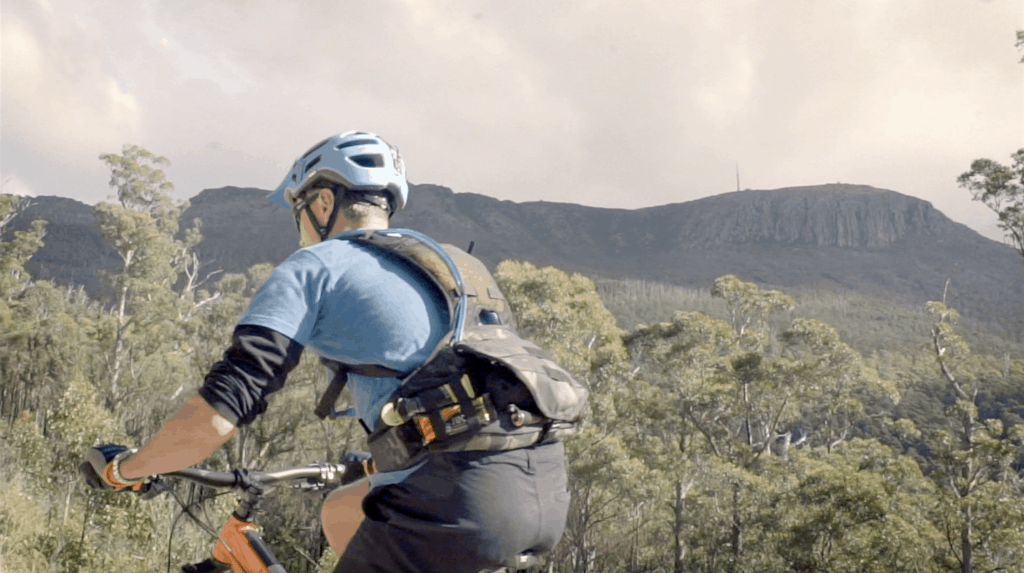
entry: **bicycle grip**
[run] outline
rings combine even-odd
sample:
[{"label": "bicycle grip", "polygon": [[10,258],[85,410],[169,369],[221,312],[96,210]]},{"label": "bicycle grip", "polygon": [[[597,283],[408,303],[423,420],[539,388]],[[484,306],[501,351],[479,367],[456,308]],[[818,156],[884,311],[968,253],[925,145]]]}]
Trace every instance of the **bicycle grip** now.
[{"label": "bicycle grip", "polygon": [[230,571],[230,565],[209,558],[202,562],[198,563],[182,565],[181,569],[183,573],[224,573]]}]

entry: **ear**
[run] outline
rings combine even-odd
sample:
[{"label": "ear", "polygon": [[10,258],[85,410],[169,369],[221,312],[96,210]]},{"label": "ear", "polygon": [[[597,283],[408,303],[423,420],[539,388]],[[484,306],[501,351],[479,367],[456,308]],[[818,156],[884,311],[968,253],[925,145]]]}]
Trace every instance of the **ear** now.
[{"label": "ear", "polygon": [[332,212],[334,205],[333,205],[335,198],[333,191],[326,188],[321,188],[319,191],[319,197],[323,212],[324,218],[326,218]]}]

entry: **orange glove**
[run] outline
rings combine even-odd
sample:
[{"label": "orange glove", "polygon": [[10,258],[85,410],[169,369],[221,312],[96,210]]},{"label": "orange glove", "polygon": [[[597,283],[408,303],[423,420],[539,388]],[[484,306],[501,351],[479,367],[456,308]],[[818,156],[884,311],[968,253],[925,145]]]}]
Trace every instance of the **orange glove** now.
[{"label": "orange glove", "polygon": [[79,469],[90,486],[97,489],[120,491],[131,491],[142,493],[148,490],[153,480],[153,476],[147,476],[136,479],[129,479],[122,476],[120,472],[120,464],[129,456],[138,450],[115,444],[104,444],[90,449]]}]

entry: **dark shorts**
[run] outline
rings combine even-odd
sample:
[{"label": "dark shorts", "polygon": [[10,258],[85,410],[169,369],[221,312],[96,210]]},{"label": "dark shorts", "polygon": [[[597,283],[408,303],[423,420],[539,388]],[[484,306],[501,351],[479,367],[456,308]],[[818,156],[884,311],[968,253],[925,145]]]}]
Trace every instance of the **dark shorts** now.
[{"label": "dark shorts", "polygon": [[456,452],[437,455],[403,482],[374,489],[364,500],[363,506],[366,516],[338,563],[335,573],[376,572],[427,572],[476,573],[482,569],[502,566],[515,555],[526,551],[543,552],[551,550],[559,540],[565,525],[569,501],[562,443],[557,442],[522,449],[498,452]]}]

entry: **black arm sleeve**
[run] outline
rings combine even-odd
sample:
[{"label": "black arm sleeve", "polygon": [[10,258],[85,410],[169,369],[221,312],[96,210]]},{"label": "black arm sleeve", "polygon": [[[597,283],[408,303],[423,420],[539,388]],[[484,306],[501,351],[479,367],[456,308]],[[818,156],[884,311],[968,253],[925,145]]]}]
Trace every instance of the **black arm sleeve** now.
[{"label": "black arm sleeve", "polygon": [[224,354],[222,360],[214,364],[198,392],[219,414],[237,426],[249,424],[267,408],[266,396],[280,389],[283,385],[289,372],[297,365],[303,346],[278,332],[265,327],[253,325],[240,325],[233,331],[232,344]]}]

